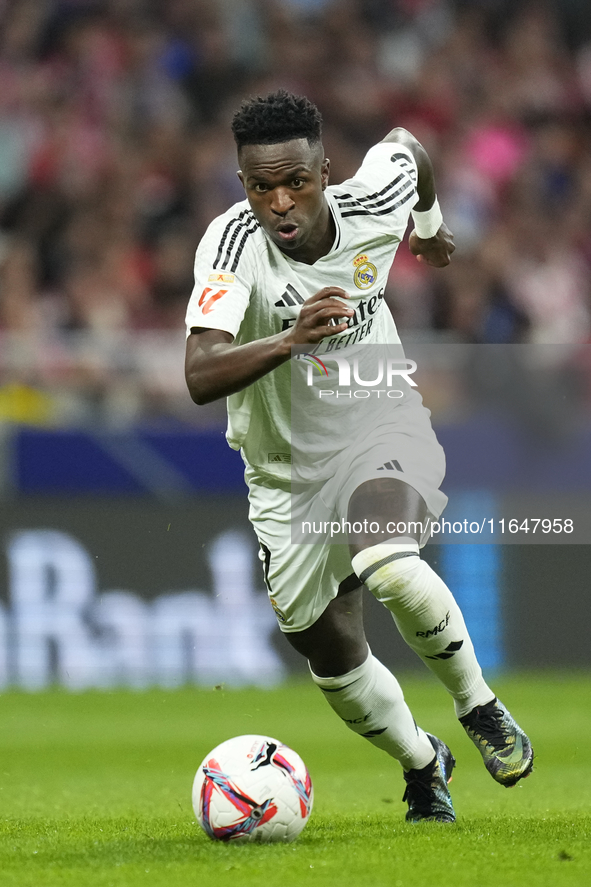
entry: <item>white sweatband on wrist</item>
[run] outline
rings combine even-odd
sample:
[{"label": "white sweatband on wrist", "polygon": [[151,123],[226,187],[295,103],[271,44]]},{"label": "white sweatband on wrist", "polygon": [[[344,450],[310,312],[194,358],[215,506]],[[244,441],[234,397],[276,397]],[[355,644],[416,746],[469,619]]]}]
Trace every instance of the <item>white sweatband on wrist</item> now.
[{"label": "white sweatband on wrist", "polygon": [[431,208],[424,212],[410,211],[415,225],[414,230],[417,236],[422,239],[428,239],[432,237],[437,233],[443,222],[443,218],[437,196]]}]

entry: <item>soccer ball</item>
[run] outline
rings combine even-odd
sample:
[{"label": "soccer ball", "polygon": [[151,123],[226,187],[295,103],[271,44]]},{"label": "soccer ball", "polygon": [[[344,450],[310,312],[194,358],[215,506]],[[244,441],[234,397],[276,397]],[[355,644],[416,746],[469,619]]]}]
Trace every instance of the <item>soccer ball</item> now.
[{"label": "soccer ball", "polygon": [[292,842],[300,834],[307,822],[313,805],[313,790],[311,780],[305,764],[296,752],[271,737],[256,735],[243,735],[227,740],[216,747],[205,757],[196,774],[192,792],[192,803],[199,824],[212,839],[235,842]]}]

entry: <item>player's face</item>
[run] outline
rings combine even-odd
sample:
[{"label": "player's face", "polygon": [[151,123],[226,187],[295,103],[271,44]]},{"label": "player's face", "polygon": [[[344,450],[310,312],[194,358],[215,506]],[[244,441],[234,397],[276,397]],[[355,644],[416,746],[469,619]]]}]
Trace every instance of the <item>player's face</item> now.
[{"label": "player's face", "polygon": [[250,145],[242,148],[239,155],[241,169],[238,174],[255,217],[271,240],[282,250],[297,260],[309,263],[315,261],[330,250],[334,237],[331,214],[323,193],[328,183],[329,161],[324,159],[321,145],[311,147],[305,138],[272,145]]}]

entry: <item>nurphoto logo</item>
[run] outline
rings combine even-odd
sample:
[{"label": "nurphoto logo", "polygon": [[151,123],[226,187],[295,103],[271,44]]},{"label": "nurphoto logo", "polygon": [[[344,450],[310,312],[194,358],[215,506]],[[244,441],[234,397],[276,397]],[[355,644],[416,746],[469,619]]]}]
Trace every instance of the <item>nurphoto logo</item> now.
[{"label": "nurphoto logo", "polygon": [[[416,361],[405,358],[379,358],[371,369],[373,378],[365,379],[360,376],[370,371],[366,360],[363,372],[359,365],[359,356],[350,360],[341,355],[323,355],[324,361],[333,361],[336,365],[338,373],[337,386],[344,391],[324,388],[318,390],[318,398],[341,397],[364,399],[383,396],[393,399],[404,398],[404,392],[394,387],[394,383],[401,378],[411,387],[417,387],[417,383],[410,377],[417,369]],[[297,358],[308,362],[306,385],[314,388],[314,370],[321,377],[329,379],[329,372],[324,362],[318,356],[308,353],[297,354]],[[359,386],[353,390],[353,385]],[[326,380],[321,378],[321,383]],[[377,387],[386,384],[381,388]]]}]

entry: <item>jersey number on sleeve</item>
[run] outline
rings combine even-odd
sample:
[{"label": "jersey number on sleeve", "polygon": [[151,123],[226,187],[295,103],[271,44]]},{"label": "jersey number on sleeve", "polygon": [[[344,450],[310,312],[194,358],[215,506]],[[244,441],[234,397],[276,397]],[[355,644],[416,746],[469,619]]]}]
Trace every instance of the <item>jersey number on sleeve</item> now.
[{"label": "jersey number on sleeve", "polygon": [[198,304],[201,308],[204,315],[209,313],[213,308],[215,302],[228,292],[224,289],[223,289],[216,292],[208,298],[208,294],[212,292],[212,287],[206,287],[203,291],[199,300]]}]

